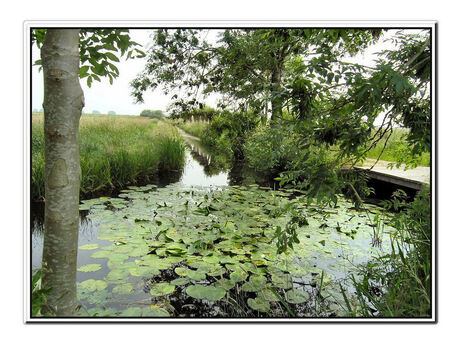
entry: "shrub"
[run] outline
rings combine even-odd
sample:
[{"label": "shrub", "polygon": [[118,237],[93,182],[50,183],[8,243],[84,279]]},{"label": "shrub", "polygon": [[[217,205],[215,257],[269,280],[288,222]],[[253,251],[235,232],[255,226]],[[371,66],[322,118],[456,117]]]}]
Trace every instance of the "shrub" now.
[{"label": "shrub", "polygon": [[247,138],[258,124],[258,116],[252,112],[244,113],[234,113],[227,111],[223,111],[214,117],[209,125],[204,132],[202,139],[204,143],[223,151],[230,151],[236,159],[240,159],[244,157],[244,144]]},{"label": "shrub", "polygon": [[145,117],[155,119],[162,120],[165,116],[162,110],[143,110],[140,114],[141,117]]},{"label": "shrub", "polygon": [[289,133],[288,128],[280,125],[272,126],[265,125],[258,128],[248,139],[244,147],[245,156],[249,164],[258,171],[268,171],[272,173],[276,173],[292,167],[294,159],[297,157],[298,151],[295,142],[295,136]]}]

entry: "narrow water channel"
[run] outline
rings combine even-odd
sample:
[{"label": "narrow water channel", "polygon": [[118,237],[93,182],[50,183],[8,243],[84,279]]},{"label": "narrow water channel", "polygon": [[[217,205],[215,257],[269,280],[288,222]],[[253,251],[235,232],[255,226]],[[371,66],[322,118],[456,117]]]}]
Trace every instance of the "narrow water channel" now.
[{"label": "narrow water channel", "polygon": [[[97,198],[86,201],[80,215],[79,247],[77,263],[77,279],[83,315],[206,317],[232,317],[246,315],[260,317],[290,315],[268,290],[267,279],[291,305],[296,316],[339,316],[345,307],[341,302],[338,281],[344,281],[357,264],[363,263],[390,247],[388,234],[390,229],[380,231],[381,247],[372,246],[375,232],[370,225],[369,215],[353,210],[353,205],[342,199],[335,209],[324,209],[310,206],[308,224],[298,228],[300,243],[289,255],[278,255],[272,240],[277,227],[285,227],[288,220],[280,208],[290,200],[299,207],[306,205],[298,194],[270,189],[271,183],[247,169],[236,165],[230,167],[226,161],[217,157],[195,137],[182,133],[187,145],[185,164],[181,174],[162,178],[155,184],[122,190],[118,197]],[[43,243],[43,206],[34,204],[32,212],[31,257],[32,269],[40,269]],[[315,298],[319,282],[323,291],[329,290],[332,301],[327,304],[317,302]],[[228,299],[214,302],[213,295],[221,295],[222,290]],[[85,284],[103,283],[104,290],[97,290]],[[88,264],[99,269],[95,271],[82,270]],[[194,292],[203,289],[215,288],[213,293]],[[173,292],[161,292],[173,287]],[[147,304],[151,311],[146,311]]]},{"label": "narrow water channel", "polygon": [[[210,187],[229,186],[229,176],[230,169],[220,168],[218,171],[209,169],[213,160],[210,150],[200,143],[199,139],[181,131],[181,134],[186,141],[185,164],[183,169],[180,175],[162,176],[155,184],[160,187],[167,186],[168,184],[179,183],[185,186],[197,186]],[[44,219],[44,207],[42,203],[32,203],[31,221],[32,269],[34,270],[40,268],[41,264],[43,243]],[[80,211],[79,239],[79,245],[91,244],[97,242],[98,232],[97,223],[86,217],[87,211]],[[81,264],[87,264],[89,259],[80,252],[78,256],[78,267]],[[231,184],[235,184],[241,180],[237,174],[232,179]],[[78,281],[85,277],[80,271]]]}]

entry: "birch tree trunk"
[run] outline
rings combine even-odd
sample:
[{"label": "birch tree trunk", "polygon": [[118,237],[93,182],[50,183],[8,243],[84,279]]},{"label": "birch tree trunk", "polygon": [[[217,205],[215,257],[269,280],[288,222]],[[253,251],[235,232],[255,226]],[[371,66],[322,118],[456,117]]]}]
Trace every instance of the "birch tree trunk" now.
[{"label": "birch tree trunk", "polygon": [[84,102],[84,96],[79,81],[79,65],[80,61],[79,44],[79,29],[48,29],[45,38],[41,53],[44,75],[44,100],[45,162],[45,226],[42,268],[43,277],[41,285],[45,288],[53,288],[47,296],[47,304],[43,312],[59,316],[73,316],[76,311],[77,302],[76,295],[76,268],[78,241],[79,215],[79,196],[81,173],[79,155],[79,122]]}]

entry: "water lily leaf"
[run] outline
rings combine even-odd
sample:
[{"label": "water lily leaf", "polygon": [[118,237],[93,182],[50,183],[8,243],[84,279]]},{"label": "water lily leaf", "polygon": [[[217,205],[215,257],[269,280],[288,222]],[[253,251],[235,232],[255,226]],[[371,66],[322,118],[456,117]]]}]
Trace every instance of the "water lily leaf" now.
[{"label": "water lily leaf", "polygon": [[178,278],[170,282],[173,285],[179,286],[184,285],[189,283],[191,281],[187,278]]},{"label": "water lily leaf", "polygon": [[91,294],[87,299],[89,304],[93,305],[96,304],[102,304],[109,300],[112,296],[111,293],[104,289],[100,290],[98,290]]},{"label": "water lily leaf", "polygon": [[92,254],[91,255],[92,258],[109,258],[109,256],[113,253],[111,252],[106,250],[102,250],[102,251],[95,252]]},{"label": "water lily leaf", "polygon": [[271,280],[274,286],[284,289],[288,289],[292,288],[292,279],[290,275],[281,273],[283,274],[272,274]]},{"label": "water lily leaf", "polygon": [[77,270],[81,272],[94,272],[99,270],[103,267],[102,266],[101,264],[86,264],[88,265],[84,265],[78,268]]},{"label": "water lily leaf", "polygon": [[234,282],[240,282],[245,281],[248,276],[248,274],[242,270],[238,270],[233,272],[230,274],[230,279]]},{"label": "water lily leaf", "polygon": [[235,282],[230,279],[228,279],[222,278],[215,282],[215,285],[216,287],[220,287],[228,291],[228,290],[232,289],[235,285]]},{"label": "water lily leaf", "polygon": [[296,304],[302,303],[307,301],[309,296],[307,292],[297,289],[292,289],[288,291],[287,290],[285,298],[287,302],[291,303]]},{"label": "water lily leaf", "polygon": [[90,292],[98,290],[102,290],[106,288],[108,284],[107,283],[107,282],[100,280],[89,279],[80,283],[81,288],[88,290]]},{"label": "water lily leaf", "polygon": [[112,283],[117,284],[125,282],[127,278],[128,278],[130,274],[129,270],[120,268],[115,268],[109,272],[105,278],[106,281]]},{"label": "water lily leaf", "polygon": [[143,310],[139,307],[131,307],[127,309],[126,309],[120,313],[120,317],[140,317],[142,314]]},{"label": "water lily leaf", "polygon": [[123,295],[131,293],[133,291],[133,287],[132,284],[128,283],[123,284],[115,286],[112,290],[112,293],[117,294]]},{"label": "water lily leaf", "polygon": [[191,285],[186,288],[186,293],[190,296],[197,299],[205,299],[211,301],[216,301],[221,299],[225,296],[226,292],[223,288],[219,287],[212,286],[196,285]]},{"label": "water lily leaf", "polygon": [[162,282],[164,283],[158,283],[152,286],[151,290],[150,291],[151,295],[156,296],[162,296],[167,295],[175,291],[175,285],[173,285],[169,283],[166,283]]},{"label": "water lily leaf", "polygon": [[87,244],[85,245],[79,246],[79,249],[82,250],[94,250],[100,247],[99,246],[98,244]]},{"label": "water lily leaf", "polygon": [[274,302],[279,301],[279,299],[270,289],[266,288],[263,289],[257,293],[257,296],[261,298],[266,301]]},{"label": "water lily leaf", "polygon": [[258,296],[255,299],[251,298],[250,297],[247,301],[249,306],[250,307],[254,310],[256,310],[262,312],[268,312],[270,309],[270,303],[263,298]]},{"label": "water lily leaf", "polygon": [[151,277],[156,276],[160,274],[160,272],[158,269],[146,266],[137,266],[139,267],[131,268],[130,267],[129,272],[132,276],[139,277]]},{"label": "water lily leaf", "polygon": [[170,317],[170,313],[165,309],[157,306],[155,305],[151,305],[147,307],[145,307],[142,311],[142,316],[145,317]]},{"label": "water lily leaf", "polygon": [[108,256],[109,260],[110,260],[114,262],[123,262],[125,260],[129,259],[129,256],[125,254],[113,253],[112,253]]},{"label": "water lily leaf", "polygon": [[249,280],[249,281],[243,284],[242,289],[244,291],[256,292],[265,288],[266,286],[266,279],[264,276],[256,275],[252,275]]}]

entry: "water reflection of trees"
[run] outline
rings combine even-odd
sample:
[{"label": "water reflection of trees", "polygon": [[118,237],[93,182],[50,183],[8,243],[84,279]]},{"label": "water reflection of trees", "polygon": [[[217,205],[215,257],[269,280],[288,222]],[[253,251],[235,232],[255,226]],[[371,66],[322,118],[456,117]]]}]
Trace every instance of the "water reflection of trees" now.
[{"label": "water reflection of trees", "polygon": [[192,158],[198,162],[203,168],[204,172],[207,176],[213,176],[222,173],[226,172],[231,169],[232,163],[231,157],[227,154],[218,152],[208,148],[206,148],[200,143],[192,139],[187,139],[187,144],[191,151],[190,151]]}]

